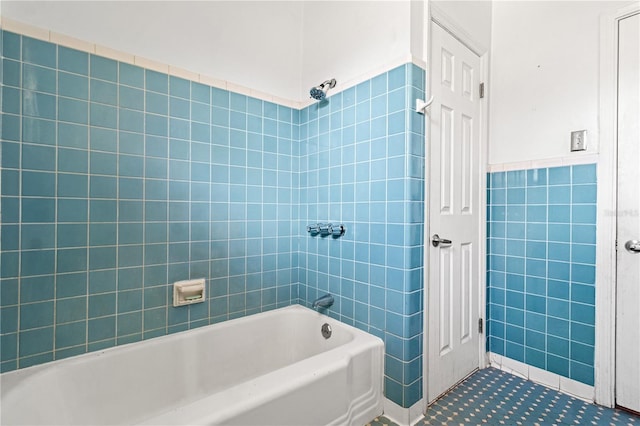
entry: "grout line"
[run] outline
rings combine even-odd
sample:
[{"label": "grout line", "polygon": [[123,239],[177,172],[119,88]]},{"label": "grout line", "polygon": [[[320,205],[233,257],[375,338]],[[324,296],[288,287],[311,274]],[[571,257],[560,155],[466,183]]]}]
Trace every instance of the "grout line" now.
[{"label": "grout line", "polygon": [[[58,140],[57,141],[59,125],[57,119],[54,127],[55,131],[54,166],[55,175],[54,184],[54,228],[54,256],[53,297],[53,327],[52,350],[52,357],[55,361],[57,352],[56,348],[57,344],[56,340],[57,332],[57,296],[56,298],[58,275],[58,256],[59,252],[58,247],[58,193],[59,176],[58,165],[59,157]],[[56,96],[59,91],[59,80],[56,75]],[[58,117],[57,102],[56,98],[56,118]],[[57,49],[56,51],[56,67],[58,64]]]},{"label": "grout line", "polygon": [[90,331],[89,327],[90,321],[89,315],[90,285],[90,261],[91,257],[90,242],[90,226],[91,198],[90,193],[92,177],[90,173],[91,169],[91,151],[92,146],[91,135],[91,112],[90,108],[91,102],[91,74],[92,63],[90,55],[87,59],[87,99],[86,103],[87,115],[86,132],[87,130],[87,185],[86,239],[87,243],[86,256],[86,283],[85,306],[85,353],[89,352],[90,338],[89,339]]},{"label": "grout line", "polygon": [[[120,149],[120,132],[117,130],[116,137],[115,157],[116,165],[116,172],[115,176],[116,182],[116,199],[115,203],[116,207],[115,228],[116,237],[115,276],[115,281],[114,334],[114,344],[118,346],[118,327],[120,318],[118,313],[119,309],[119,300],[118,296],[119,292],[120,248],[119,213],[118,205],[120,200],[120,163],[119,159]],[[120,79],[120,68],[119,64],[116,68],[116,129],[120,129],[120,87],[118,87]]]},{"label": "grout line", "polygon": [[[18,269],[17,273],[18,297],[16,339],[16,352],[15,356],[16,360],[16,368],[20,368],[20,347],[22,305],[22,257],[21,253],[18,257]],[[22,250],[22,227],[23,219],[22,220],[23,211],[22,182],[23,172],[21,167],[18,172],[18,191],[17,195],[18,203],[18,249],[20,254]],[[22,127],[23,121],[22,114],[20,117],[19,140],[23,139],[23,131]],[[19,157],[20,165],[22,165],[23,157],[23,146],[20,147]],[[20,95],[20,112],[23,112],[23,99]],[[22,43],[20,42],[19,46],[20,52],[22,52]],[[20,72],[22,73],[22,63],[21,61]],[[20,77],[21,86],[22,84],[22,74]],[[20,55],[20,61],[22,60],[21,54]]]}]

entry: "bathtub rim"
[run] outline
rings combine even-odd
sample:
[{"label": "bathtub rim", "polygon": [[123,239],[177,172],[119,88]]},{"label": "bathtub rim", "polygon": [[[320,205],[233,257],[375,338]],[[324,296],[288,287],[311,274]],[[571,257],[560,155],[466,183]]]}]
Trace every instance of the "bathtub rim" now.
[{"label": "bathtub rim", "polygon": [[246,322],[255,321],[257,316],[273,316],[280,312],[296,311],[314,315],[316,317],[324,317],[350,330],[356,330],[355,336],[362,335],[357,333],[363,333],[368,336],[371,336],[382,341],[379,337],[330,316],[297,303],[282,307],[269,310],[206,325],[190,329],[178,331],[133,342],[119,344],[106,348],[93,351],[89,351],[68,357],[17,369],[5,372],[0,374],[0,383],[2,382],[2,378],[21,373],[26,376],[32,374],[27,374],[47,367],[51,367],[71,362],[80,357],[99,357],[114,351],[120,351],[129,350],[133,347],[140,344],[158,344],[169,339],[179,337],[183,337],[188,334],[192,336],[205,333],[213,327],[220,328],[226,328]]}]

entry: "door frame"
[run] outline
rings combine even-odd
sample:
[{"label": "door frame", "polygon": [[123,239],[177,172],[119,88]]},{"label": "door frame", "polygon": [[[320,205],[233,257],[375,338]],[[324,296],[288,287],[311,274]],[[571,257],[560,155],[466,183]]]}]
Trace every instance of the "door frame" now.
[{"label": "door frame", "polygon": [[[430,71],[432,49],[431,44],[432,39],[431,28],[435,22],[472,51],[480,57],[480,76],[479,81],[485,83],[485,96],[480,101],[480,141],[479,170],[480,176],[479,221],[478,225],[480,246],[478,252],[478,275],[477,280],[479,287],[479,314],[484,324],[483,331],[479,339],[478,356],[478,368],[485,368],[488,363],[486,348],[486,206],[486,184],[488,135],[489,99],[487,87],[489,80],[489,47],[477,42],[471,35],[432,2],[427,2],[428,7],[426,27],[427,41],[427,52],[426,59],[427,67],[426,77],[427,99],[431,93],[431,76]],[[429,220],[430,190],[430,176],[429,161],[431,128],[429,119],[425,122],[425,209],[424,224],[424,283],[423,312],[427,310],[428,305],[430,252],[430,237],[431,233]],[[427,381],[429,364],[427,347],[429,334],[429,312],[423,315],[423,395],[423,413],[426,413],[428,407],[427,388]]]},{"label": "door frame", "polygon": [[615,404],[615,376],[616,272],[616,261],[617,254],[615,244],[617,229],[617,98],[618,27],[620,20],[640,12],[640,3],[635,2],[627,6],[601,16],[600,24],[600,66],[599,112],[600,126],[599,157],[597,165],[597,220],[596,273],[595,342],[595,375],[594,379],[595,403],[612,408]]}]

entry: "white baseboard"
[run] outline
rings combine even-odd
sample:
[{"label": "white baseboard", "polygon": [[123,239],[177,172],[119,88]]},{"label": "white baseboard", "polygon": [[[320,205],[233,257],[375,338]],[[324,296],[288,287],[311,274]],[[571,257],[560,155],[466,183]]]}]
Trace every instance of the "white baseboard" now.
[{"label": "white baseboard", "polygon": [[594,402],[594,387],[559,375],[497,354],[489,353],[490,365],[504,371],[544,386],[572,396],[588,402]]},{"label": "white baseboard", "polygon": [[408,408],[404,408],[384,397],[384,416],[401,426],[408,426],[415,425],[424,415],[423,411],[424,407],[424,399],[421,399],[410,407]]}]

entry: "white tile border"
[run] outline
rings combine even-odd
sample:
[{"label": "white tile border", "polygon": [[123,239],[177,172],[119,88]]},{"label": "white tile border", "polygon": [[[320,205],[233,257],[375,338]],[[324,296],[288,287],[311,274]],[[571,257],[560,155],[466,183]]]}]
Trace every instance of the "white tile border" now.
[{"label": "white tile border", "polygon": [[489,164],[487,168],[487,172],[512,171],[565,166],[597,163],[599,159],[599,154],[579,154],[572,156],[535,160],[521,162],[517,162],[493,164]]},{"label": "white tile border", "polygon": [[560,390],[561,376],[542,369],[536,367],[530,366],[529,369],[529,379],[536,383],[538,383],[555,390]]},{"label": "white tile border", "polygon": [[[13,20],[4,16],[0,16],[0,27],[5,30],[93,54],[99,55],[114,60],[139,66],[144,68],[208,85],[214,87],[227,90],[284,106],[300,110],[317,102],[312,99],[299,101],[283,98],[267,93],[213,77],[201,74],[139,56],[134,55],[107,47],[89,42]],[[410,55],[404,55],[384,65],[377,67],[346,82],[340,82],[333,94],[346,90],[358,84],[406,63],[412,63],[425,69],[427,63]]]},{"label": "white tile border", "polygon": [[199,74],[177,67],[170,65],[169,66],[169,73],[170,75],[185,79],[187,80],[199,82],[200,78]]},{"label": "white tile border", "polygon": [[[10,31],[45,41],[51,41],[51,31],[10,19],[3,16],[0,19],[0,24],[4,30]],[[68,47],[78,48],[81,50],[85,51],[85,47],[93,46],[93,50],[96,46],[85,42],[83,43],[78,40],[76,41],[80,43],[75,44],[74,38],[66,36],[61,37],[53,36],[56,38],[64,40],[76,45],[72,46],[62,44]],[[92,54],[95,51],[91,50]]]},{"label": "white tile border", "polygon": [[[91,53],[94,53],[96,46],[88,42],[81,40],[62,34],[52,32],[49,36],[49,41],[56,44],[74,49]],[[131,62],[133,57],[131,56]]]},{"label": "white tile border", "polygon": [[120,62],[127,63],[133,65],[135,64],[135,56],[130,54],[129,54],[106,47],[99,45],[95,45],[95,54],[101,56],[116,60]]},{"label": "white tile border", "polygon": [[[166,74],[169,74],[169,65],[146,58],[145,57],[135,56],[134,59],[134,64],[143,68]],[[113,57],[109,59],[114,59]]]},{"label": "white tile border", "polygon": [[401,426],[409,426],[414,425],[425,415],[422,411],[424,404],[424,399],[421,399],[410,407],[408,408],[404,408],[390,400],[384,397],[384,416]]},{"label": "white tile border", "polygon": [[594,387],[561,376],[560,379],[560,392],[566,393],[575,397],[586,401],[592,403],[594,402],[595,392]]},{"label": "white tile border", "polygon": [[588,402],[593,403],[595,394],[594,387],[582,383],[523,363],[494,353],[489,353],[489,357],[491,366],[534,382],[546,387],[550,388]]},{"label": "white tile border", "polygon": [[222,89],[227,89],[227,82],[223,80],[203,75],[199,75],[199,82],[206,85],[217,88]]}]

